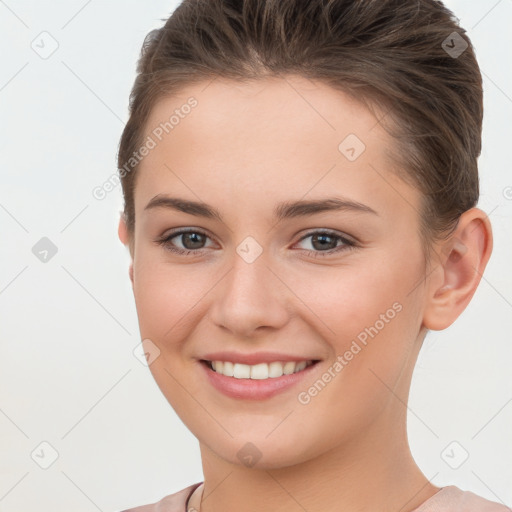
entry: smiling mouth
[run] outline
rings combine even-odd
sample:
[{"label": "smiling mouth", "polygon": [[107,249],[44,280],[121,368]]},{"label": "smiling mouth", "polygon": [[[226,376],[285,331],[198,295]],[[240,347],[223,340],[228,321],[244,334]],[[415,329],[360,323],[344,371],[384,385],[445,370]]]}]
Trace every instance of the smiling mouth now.
[{"label": "smiling mouth", "polygon": [[295,362],[292,361],[284,362],[277,361],[269,363],[262,363],[251,365],[226,361],[215,361],[201,360],[201,363],[205,365],[211,370],[219,374],[237,379],[244,379],[263,380],[277,378],[287,375],[298,373],[319,362],[319,360],[314,360]]}]

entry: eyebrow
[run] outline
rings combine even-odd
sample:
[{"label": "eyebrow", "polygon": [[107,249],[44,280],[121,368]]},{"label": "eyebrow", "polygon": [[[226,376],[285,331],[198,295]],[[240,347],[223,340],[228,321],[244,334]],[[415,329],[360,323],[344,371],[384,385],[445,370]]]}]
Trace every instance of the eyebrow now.
[{"label": "eyebrow", "polygon": [[[345,199],[334,197],[324,199],[310,200],[287,201],[277,204],[274,209],[273,213],[276,220],[280,221],[291,218],[308,216],[329,211],[350,211],[366,213],[370,213],[378,216],[377,212],[367,205],[357,202]],[[163,208],[170,209],[196,216],[211,219],[216,219],[224,223],[224,221],[219,211],[206,203],[180,198],[171,197],[163,194],[159,194],[151,199],[143,210],[148,210],[158,208]]]}]

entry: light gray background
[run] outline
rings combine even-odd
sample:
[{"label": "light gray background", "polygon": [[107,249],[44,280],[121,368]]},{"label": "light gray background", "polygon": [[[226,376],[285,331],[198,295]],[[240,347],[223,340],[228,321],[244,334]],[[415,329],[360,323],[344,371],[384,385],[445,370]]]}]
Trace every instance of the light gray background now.
[{"label": "light gray background", "polygon": [[[132,353],[139,341],[137,318],[128,274],[129,254],[117,239],[117,223],[122,204],[120,187],[99,202],[91,193],[115,172],[118,140],[127,117],[128,95],[135,76],[135,65],[144,36],[178,5],[172,1],[81,0],[48,2],[0,0],[1,69],[0,74],[1,163],[0,208],[0,334],[0,511],[115,511],[156,500],[202,479],[198,443],[175,414],[152,379],[150,372]],[[511,149],[512,117],[512,0],[447,0],[474,43],[484,77],[485,105],[483,150],[480,162],[482,196],[480,206],[490,215],[495,235],[495,250],[475,298],[457,322],[446,331],[430,333],[418,361],[409,402],[409,432],[413,453],[425,475],[439,486],[451,484],[512,506],[512,386],[510,377],[512,316],[511,237],[512,199]],[[40,238],[47,237],[59,248],[57,254],[44,264],[31,251]],[[469,457],[458,469],[452,469],[440,454],[454,441],[447,451],[455,461],[467,450]],[[51,50],[51,37],[59,43],[56,51],[44,60],[31,47],[32,43]],[[52,450],[40,442],[47,441],[60,456],[47,470],[37,465],[49,462]]]}]

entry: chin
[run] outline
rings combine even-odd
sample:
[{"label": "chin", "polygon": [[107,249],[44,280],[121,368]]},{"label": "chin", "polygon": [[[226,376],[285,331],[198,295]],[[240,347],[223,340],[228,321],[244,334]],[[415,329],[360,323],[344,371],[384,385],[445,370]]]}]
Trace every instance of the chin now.
[{"label": "chin", "polygon": [[[279,435],[275,432],[269,436],[261,431],[253,435],[249,433],[231,438],[225,437],[221,440],[219,439],[209,440],[203,443],[220,458],[231,464],[249,469],[272,470],[289,467],[306,462],[318,455],[318,446],[305,445],[305,440],[298,440],[284,432]],[[302,446],[301,451],[296,448]]]}]

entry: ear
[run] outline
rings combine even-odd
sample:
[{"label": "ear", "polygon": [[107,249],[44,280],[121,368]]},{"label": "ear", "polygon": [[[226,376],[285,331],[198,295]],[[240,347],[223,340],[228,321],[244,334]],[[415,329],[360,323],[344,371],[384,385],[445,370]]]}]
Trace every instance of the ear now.
[{"label": "ear", "polygon": [[428,289],[427,303],[424,311],[423,324],[426,328],[433,330],[441,330],[450,326],[463,311],[469,303],[477,288],[492,251],[492,230],[487,214],[478,208],[472,208],[461,215],[456,229],[450,237],[438,246],[439,260],[430,277]]},{"label": "ear", "polygon": [[118,234],[119,238],[123,245],[128,246],[132,260],[129,267],[129,276],[133,287],[133,241],[132,241],[128,231],[125,214],[121,211],[119,224],[118,229]]}]

